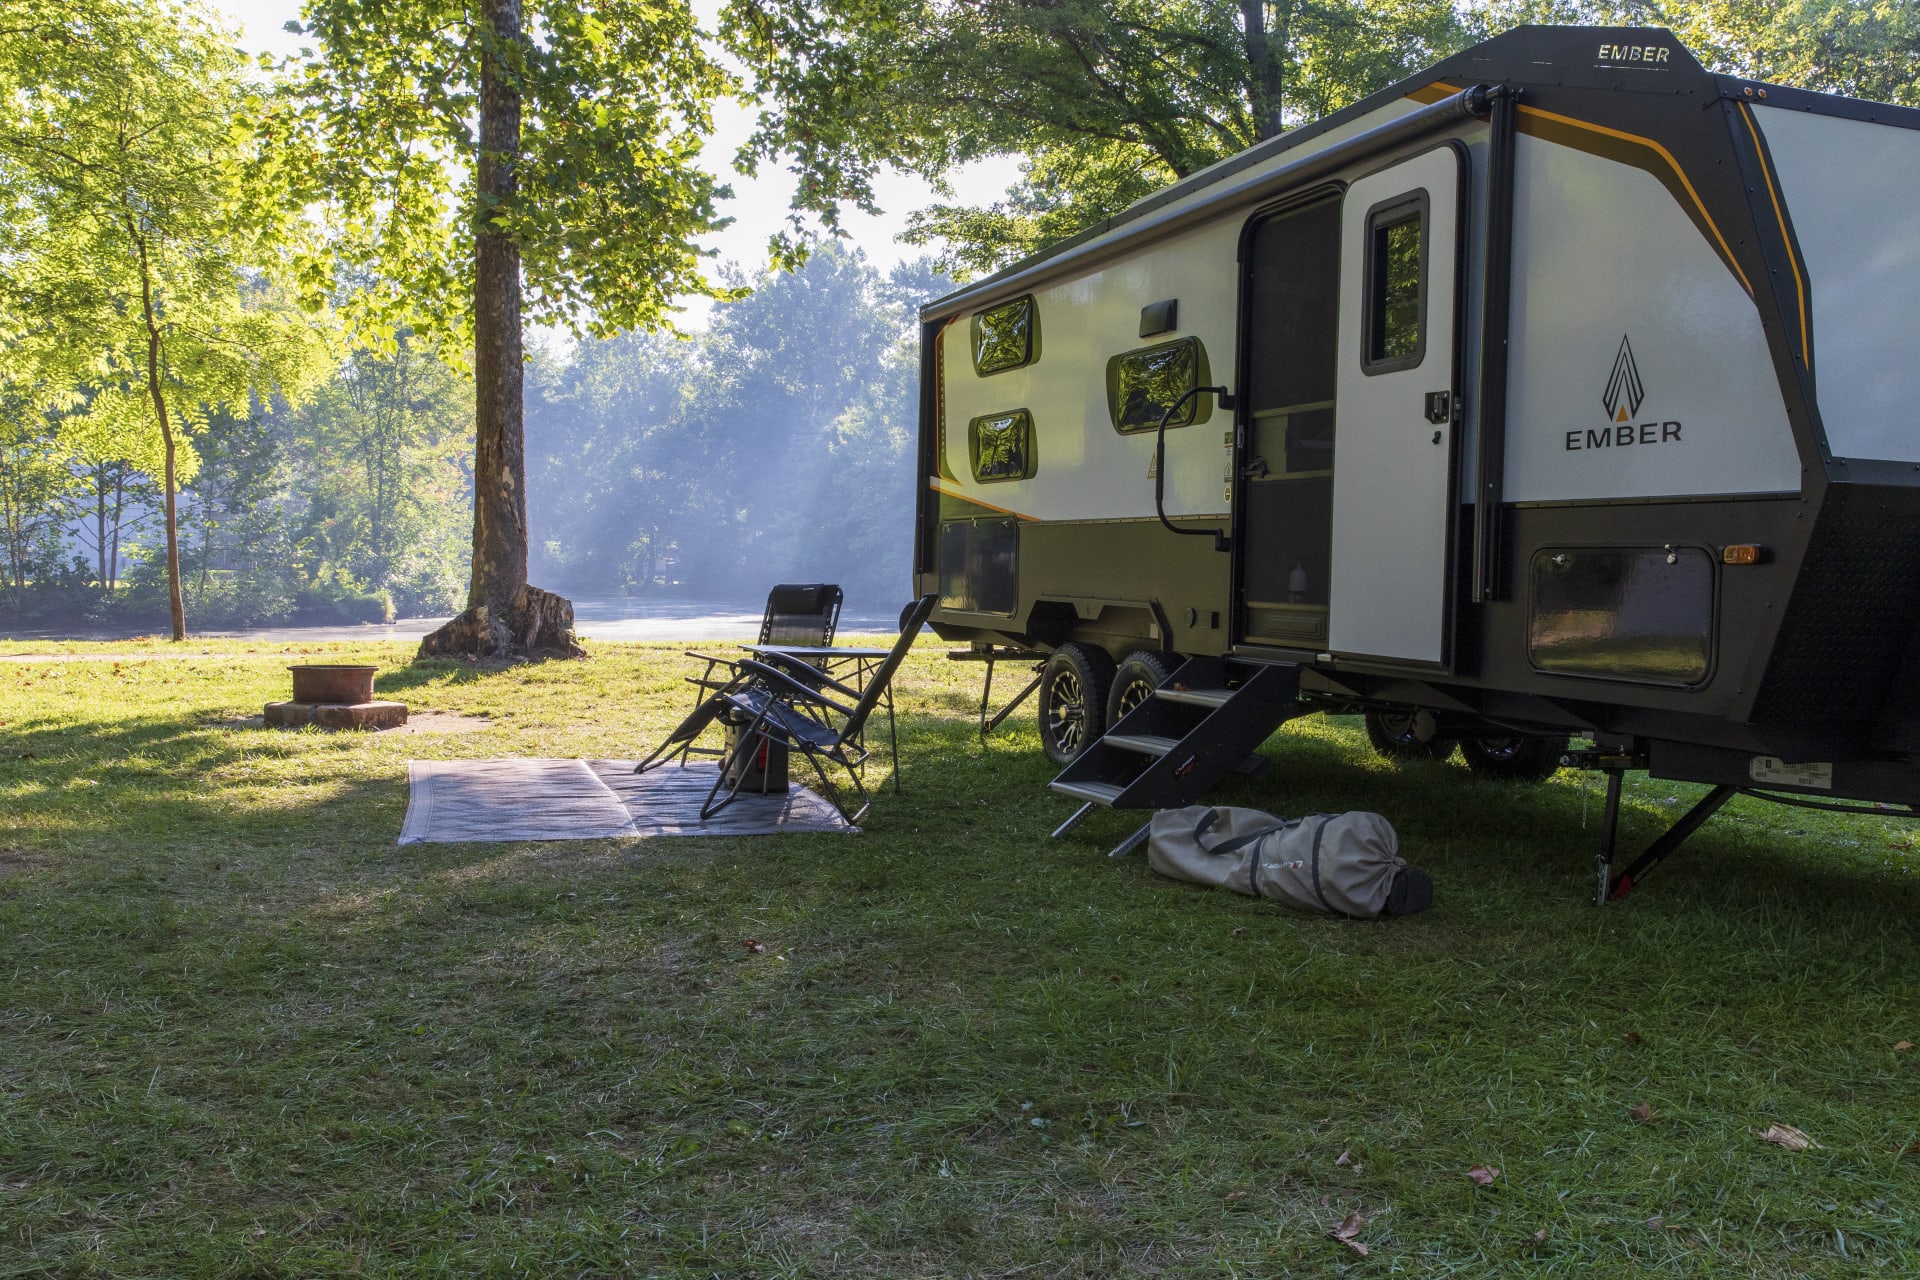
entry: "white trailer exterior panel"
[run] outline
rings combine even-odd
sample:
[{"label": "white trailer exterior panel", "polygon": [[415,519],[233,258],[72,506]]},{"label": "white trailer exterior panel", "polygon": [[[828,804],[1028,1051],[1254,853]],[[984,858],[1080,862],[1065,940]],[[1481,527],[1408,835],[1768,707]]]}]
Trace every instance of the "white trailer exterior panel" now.
[{"label": "white trailer exterior panel", "polygon": [[1809,278],[1795,283],[1810,333],[1818,405],[1831,450],[1836,457],[1920,463],[1920,132],[1864,121],[1756,105],[1751,110],[1771,152]]}]

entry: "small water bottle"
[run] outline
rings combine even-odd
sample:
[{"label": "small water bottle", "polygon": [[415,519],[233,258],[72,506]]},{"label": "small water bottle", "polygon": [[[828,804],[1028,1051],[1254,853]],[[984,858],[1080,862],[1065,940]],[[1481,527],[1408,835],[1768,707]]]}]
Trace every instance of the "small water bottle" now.
[{"label": "small water bottle", "polygon": [[1306,603],[1309,576],[1302,563],[1296,562],[1288,576],[1288,598],[1291,603]]}]

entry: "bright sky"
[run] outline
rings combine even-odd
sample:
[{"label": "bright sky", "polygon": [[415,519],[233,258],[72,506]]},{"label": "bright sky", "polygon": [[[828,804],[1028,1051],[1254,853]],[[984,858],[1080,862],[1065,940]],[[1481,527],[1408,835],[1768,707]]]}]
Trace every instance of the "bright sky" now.
[{"label": "bright sky", "polygon": [[[730,158],[751,127],[752,112],[730,103],[716,113],[716,135],[705,150],[711,168],[732,184],[736,197],[723,208],[736,222],[704,243],[720,251],[721,257],[753,270],[765,261],[765,242],[783,224],[792,182],[784,172],[765,173],[752,180],[730,173]],[[842,220],[852,240],[882,270],[923,250],[898,243],[896,236],[905,227],[908,214],[935,201],[930,186],[915,176],[887,173],[875,185],[882,216],[850,212]],[[213,0],[243,28],[242,47],[252,52],[296,53],[303,39],[284,31],[285,24],[300,17],[300,0]],[[970,166],[963,179],[964,188],[975,192],[1003,190],[1018,174],[1014,159],[997,159]]]}]

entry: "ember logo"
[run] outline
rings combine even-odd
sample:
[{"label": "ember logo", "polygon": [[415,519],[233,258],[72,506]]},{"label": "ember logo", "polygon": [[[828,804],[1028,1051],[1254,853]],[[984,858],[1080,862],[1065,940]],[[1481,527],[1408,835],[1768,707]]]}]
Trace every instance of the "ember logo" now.
[{"label": "ember logo", "polygon": [[1569,452],[1676,443],[1682,442],[1683,425],[1680,421],[1634,422],[1647,395],[1628,339],[1624,334],[1601,401],[1609,419],[1609,427],[1567,431],[1564,435],[1564,449]]},{"label": "ember logo", "polygon": [[1602,43],[1599,47],[1597,58],[1601,65],[1628,63],[1636,63],[1644,65],[1662,65],[1668,62],[1671,50],[1666,47],[1651,45],[1625,45]]},{"label": "ember logo", "polygon": [[1628,338],[1624,335],[1607,383],[1602,402],[1611,421],[1621,423],[1629,422],[1638,412],[1645,398],[1645,391]]}]

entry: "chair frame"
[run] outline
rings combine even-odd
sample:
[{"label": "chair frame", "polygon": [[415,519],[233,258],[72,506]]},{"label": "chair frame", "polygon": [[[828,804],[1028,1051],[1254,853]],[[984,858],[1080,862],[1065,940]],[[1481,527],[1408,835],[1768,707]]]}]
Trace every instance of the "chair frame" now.
[{"label": "chair frame", "polygon": [[[844,592],[837,583],[780,583],[769,590],[756,644],[787,643],[823,646],[831,646],[844,600]],[[688,649],[684,656],[704,661],[707,665],[699,676],[686,676],[685,680],[696,687],[696,705],[707,696],[725,687],[728,681],[715,679],[716,667],[730,666],[736,659]],[[775,608],[783,592],[810,591],[826,595],[827,609],[819,615],[783,614]],[[817,618],[820,625],[816,628],[775,640],[783,619]],[[693,754],[720,755],[717,749],[693,747]]]},{"label": "chair frame", "polygon": [[[854,688],[801,661],[776,655],[725,661],[731,673],[634,771],[641,774],[677,757],[684,768],[697,740],[716,720],[741,725],[733,756],[721,759],[716,781],[701,809],[702,820],[712,817],[740,795],[747,770],[728,767],[772,742],[806,757],[832,804],[845,820],[856,825],[871,807],[872,797],[860,775],[871,751],[864,745],[863,730],[872,713],[883,705],[887,711],[895,790],[901,791],[896,724],[891,682],[938,599],[932,594],[915,601],[904,617],[901,636],[861,689]],[[860,804],[851,811],[827,766],[843,768]]]}]

